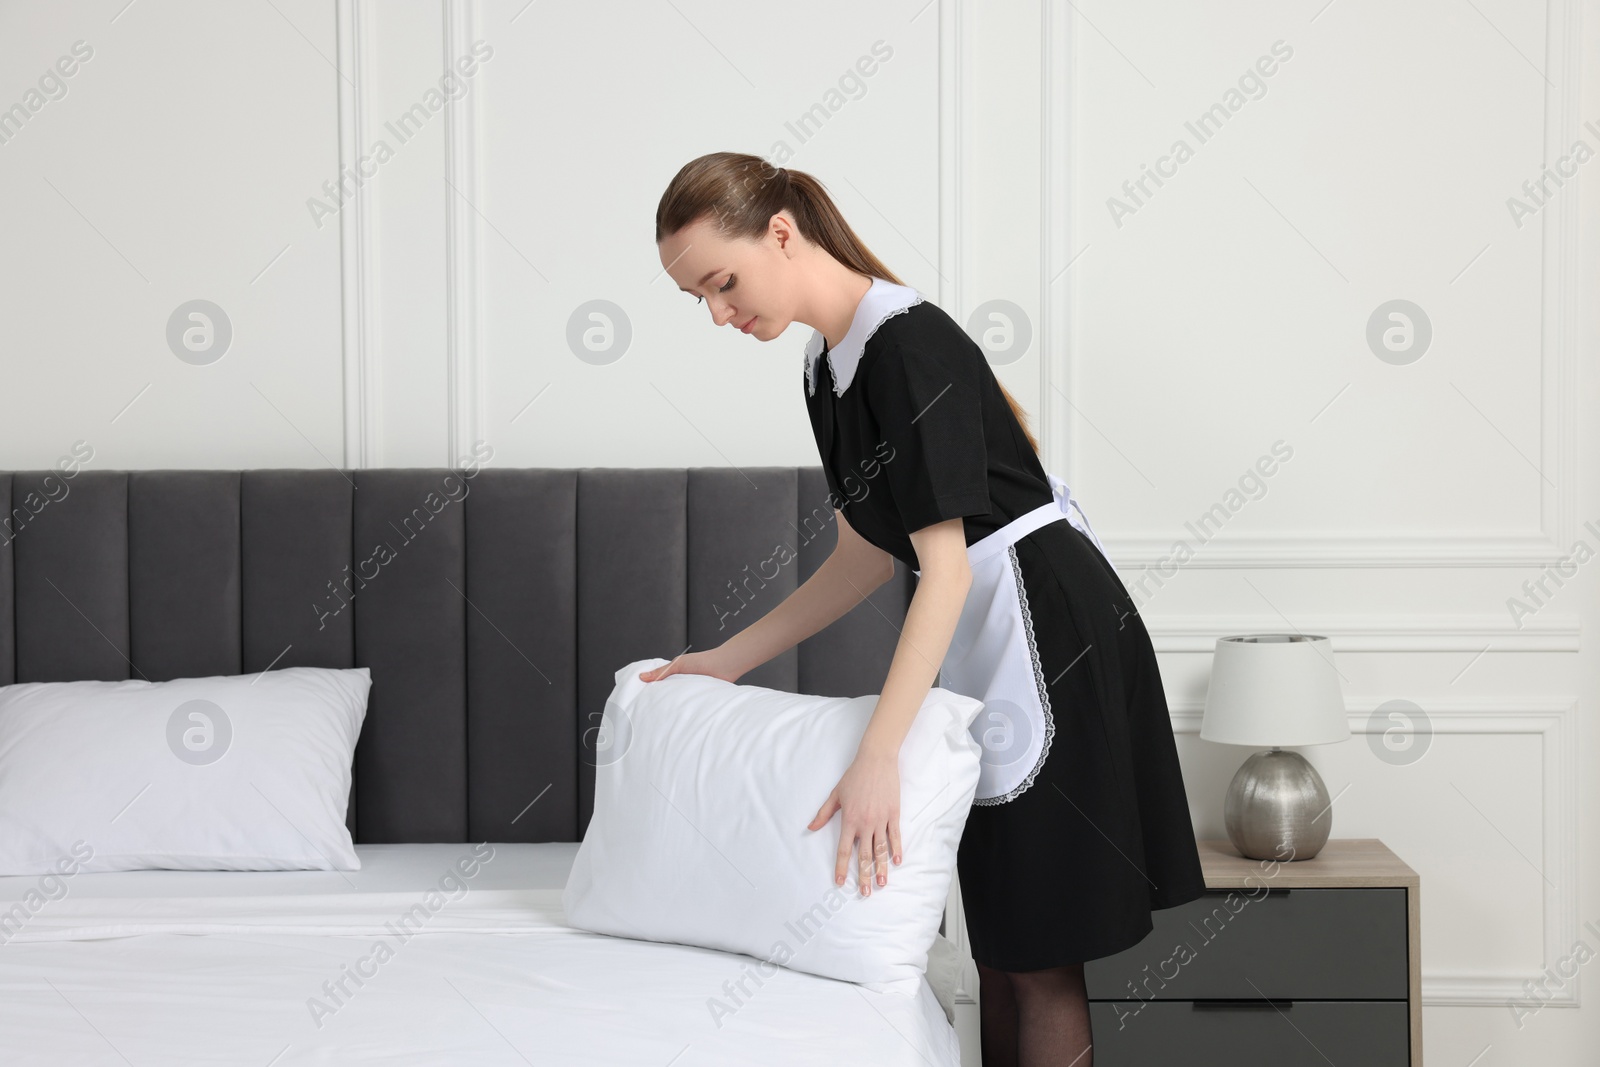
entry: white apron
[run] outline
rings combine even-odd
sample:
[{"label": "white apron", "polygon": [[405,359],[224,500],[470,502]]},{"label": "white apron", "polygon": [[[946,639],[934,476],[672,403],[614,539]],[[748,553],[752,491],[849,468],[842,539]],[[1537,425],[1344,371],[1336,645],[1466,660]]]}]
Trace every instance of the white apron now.
[{"label": "white apron", "polygon": [[970,731],[982,747],[980,776],[973,804],[992,805],[1010,801],[1031,786],[1050,749],[1055,728],[1014,543],[1050,522],[1064,519],[1091,539],[1104,556],[1105,550],[1063,479],[1047,474],[1055,499],[1022,515],[967,547],[973,581],[939,674],[939,687],[985,702]]}]

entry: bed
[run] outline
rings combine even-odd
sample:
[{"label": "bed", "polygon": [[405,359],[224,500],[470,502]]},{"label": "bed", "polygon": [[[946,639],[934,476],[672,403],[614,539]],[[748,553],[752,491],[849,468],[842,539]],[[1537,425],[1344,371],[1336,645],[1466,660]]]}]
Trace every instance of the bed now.
[{"label": "bed", "polygon": [[[877,1064],[959,1064],[951,1004],[960,957],[942,937],[918,996],[873,993],[857,985],[784,969],[768,976],[751,956],[584,933],[562,923],[560,891],[593,807],[592,734],[617,667],[638,658],[712,646],[759,616],[818,567],[834,542],[821,469],[463,469],[0,472],[0,502],[8,519],[0,552],[0,682],[199,677],[298,665],[371,668],[373,684],[355,762],[348,818],[362,870],[271,872],[148,871],[0,878],[0,1044],[7,1064],[148,1063],[629,1064],[812,1063],[862,1057]],[[855,696],[879,689],[913,588],[904,568],[866,604],[740,681],[798,692]],[[493,852],[475,876],[444,893],[440,880],[474,850]]]},{"label": "bed", "polygon": [[[930,984],[914,999],[785,969],[764,977],[752,958],[707,949],[602,936],[564,926],[559,897],[576,844],[358,844],[363,869],[350,872],[139,871],[77,875],[62,882],[61,895],[19,921],[15,906],[40,878],[0,877],[0,902],[11,916],[0,935],[0,1039],[7,1065],[135,1064],[485,1064],[807,1064],[855,1058],[877,1064],[959,1065],[959,1042]],[[476,849],[489,852],[472,878],[448,877]]]}]

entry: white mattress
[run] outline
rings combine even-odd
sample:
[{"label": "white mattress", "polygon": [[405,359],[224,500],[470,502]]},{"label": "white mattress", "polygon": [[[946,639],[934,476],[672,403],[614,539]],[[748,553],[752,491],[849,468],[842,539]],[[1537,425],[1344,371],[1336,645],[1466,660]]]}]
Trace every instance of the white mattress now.
[{"label": "white mattress", "polygon": [[359,845],[363,870],[352,872],[225,872],[147,871],[75,875],[58,883],[36,876],[0,878],[0,1045],[8,1065],[191,1064],[519,1064],[652,1065],[869,1063],[959,1067],[959,1041],[928,981],[915,997],[874,993],[849,983],[760,964],[752,957],[699,948],[602,936],[564,926],[559,898],[577,843],[501,844],[462,889],[447,884],[458,859],[473,857],[471,844]]}]

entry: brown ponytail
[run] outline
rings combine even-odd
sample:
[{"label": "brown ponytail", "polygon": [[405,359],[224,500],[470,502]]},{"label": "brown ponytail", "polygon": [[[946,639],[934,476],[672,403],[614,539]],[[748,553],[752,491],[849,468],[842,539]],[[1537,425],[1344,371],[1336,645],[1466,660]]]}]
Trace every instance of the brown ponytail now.
[{"label": "brown ponytail", "polygon": [[[696,158],[683,166],[669,184],[658,205],[655,227],[655,243],[706,216],[711,216],[716,233],[727,239],[759,240],[767,231],[772,215],[788,209],[800,233],[853,272],[870,277],[879,277],[896,284],[905,284],[865,246],[850,227],[819,180],[805,172],[774,167],[759,155],[718,151]],[[1035,453],[1039,452],[1039,442],[1030,429],[1027,414],[1001,383],[1000,389]]]}]

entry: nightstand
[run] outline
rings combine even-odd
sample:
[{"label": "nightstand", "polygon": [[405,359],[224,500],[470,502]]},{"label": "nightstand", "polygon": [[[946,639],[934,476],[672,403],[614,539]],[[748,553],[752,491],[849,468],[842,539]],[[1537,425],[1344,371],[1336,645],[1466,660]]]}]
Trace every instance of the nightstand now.
[{"label": "nightstand", "polygon": [[1132,949],[1085,964],[1097,1067],[1174,1064],[1190,1067],[1236,1067],[1241,1063],[1269,1063],[1277,1067],[1421,1067],[1419,876],[1377,839],[1330,839],[1314,859],[1280,863],[1242,858],[1227,840],[1198,842],[1208,892],[1190,903],[1153,912],[1154,931]]}]

